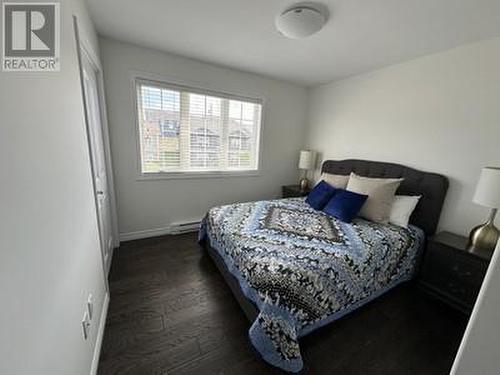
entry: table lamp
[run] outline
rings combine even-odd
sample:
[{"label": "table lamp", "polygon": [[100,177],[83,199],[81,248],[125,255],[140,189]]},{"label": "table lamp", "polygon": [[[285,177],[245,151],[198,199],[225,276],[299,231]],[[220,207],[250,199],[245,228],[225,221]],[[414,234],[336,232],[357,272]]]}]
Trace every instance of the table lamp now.
[{"label": "table lamp", "polygon": [[300,180],[300,191],[305,192],[308,187],[309,183],[307,177],[308,171],[314,168],[315,160],[315,152],[310,150],[301,150],[300,153],[298,168],[302,171],[302,176],[303,176]]},{"label": "table lamp", "polygon": [[494,222],[497,210],[500,206],[500,168],[496,167],[485,167],[482,171],[477,185],[473,200],[477,204],[491,208],[490,214],[487,222],[472,229],[469,237],[468,250],[472,252],[482,249],[493,252],[500,235],[499,229],[495,227]]}]

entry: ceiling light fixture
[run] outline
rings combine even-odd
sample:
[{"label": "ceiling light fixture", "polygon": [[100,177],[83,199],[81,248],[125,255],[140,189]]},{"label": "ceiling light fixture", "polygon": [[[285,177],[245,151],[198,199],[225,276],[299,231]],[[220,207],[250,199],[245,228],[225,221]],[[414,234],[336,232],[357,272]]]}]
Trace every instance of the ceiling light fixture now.
[{"label": "ceiling light fixture", "polygon": [[309,36],[319,31],[325,25],[327,18],[324,11],[323,13],[319,8],[308,4],[309,5],[296,5],[288,9],[276,17],[275,24],[278,31],[288,38],[297,39]]}]

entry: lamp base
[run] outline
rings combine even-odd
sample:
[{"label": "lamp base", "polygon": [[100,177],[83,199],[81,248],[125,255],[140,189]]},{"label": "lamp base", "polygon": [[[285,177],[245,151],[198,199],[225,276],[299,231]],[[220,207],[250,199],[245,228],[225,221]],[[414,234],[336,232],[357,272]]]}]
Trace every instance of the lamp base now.
[{"label": "lamp base", "polygon": [[494,217],[496,213],[496,210],[492,210],[492,214],[487,222],[472,229],[469,236],[469,242],[468,240],[467,250],[473,253],[480,249],[488,251],[493,252],[500,236],[500,230],[494,226]]},{"label": "lamp base", "polygon": [[308,179],[304,177],[304,178],[301,179],[299,183],[300,189],[301,192],[305,192],[307,189],[309,185],[309,183]]}]

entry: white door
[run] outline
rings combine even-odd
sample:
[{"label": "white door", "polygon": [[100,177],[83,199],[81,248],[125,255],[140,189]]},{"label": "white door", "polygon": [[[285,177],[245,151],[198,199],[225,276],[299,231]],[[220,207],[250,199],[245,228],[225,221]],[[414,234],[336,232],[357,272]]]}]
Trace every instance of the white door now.
[{"label": "white door", "polygon": [[103,135],[102,122],[98,89],[98,84],[97,73],[86,54],[82,52],[82,69],[86,109],[88,122],[90,146],[93,171],[94,185],[97,203],[98,217],[101,242],[101,246],[105,270],[108,271],[110,266],[113,243],[112,236],[111,207],[111,201],[109,192]]}]

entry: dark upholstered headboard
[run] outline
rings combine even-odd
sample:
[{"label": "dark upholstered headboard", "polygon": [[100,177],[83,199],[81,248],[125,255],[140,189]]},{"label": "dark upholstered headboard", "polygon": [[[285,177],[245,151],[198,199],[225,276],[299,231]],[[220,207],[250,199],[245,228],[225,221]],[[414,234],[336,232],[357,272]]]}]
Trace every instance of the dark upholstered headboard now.
[{"label": "dark upholstered headboard", "polygon": [[331,160],[325,161],[322,166],[322,172],[335,174],[348,175],[353,172],[362,176],[380,178],[404,178],[396,194],[413,195],[421,195],[422,197],[417,206],[410,219],[410,223],[421,228],[428,235],[434,234],[438,224],[441,211],[449,183],[447,178],[439,174],[424,172],[398,164],[363,160],[348,159],[339,161]]}]

